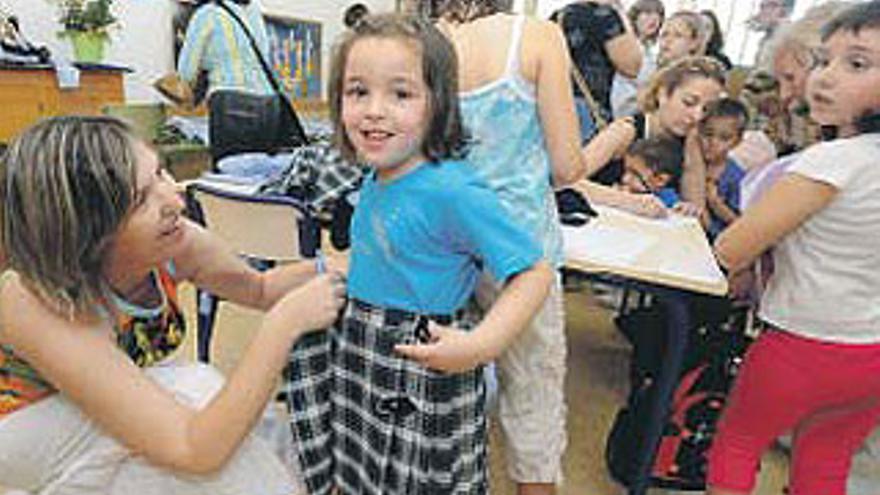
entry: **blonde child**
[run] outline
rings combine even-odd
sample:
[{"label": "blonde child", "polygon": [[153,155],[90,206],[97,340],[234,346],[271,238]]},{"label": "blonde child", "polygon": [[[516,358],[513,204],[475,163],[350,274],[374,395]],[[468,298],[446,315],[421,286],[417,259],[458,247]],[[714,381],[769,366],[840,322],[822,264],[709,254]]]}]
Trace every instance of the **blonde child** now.
[{"label": "blonde child", "polygon": [[[544,301],[552,275],[537,244],[505,212],[494,193],[473,174],[472,166],[461,158],[466,143],[458,108],[456,56],[452,46],[433,25],[417,18],[388,15],[365,17],[339,44],[333,60],[330,82],[331,113],[343,153],[374,168],[361,189],[353,221],[347,308],[333,339],[331,407],[333,482],[342,494],[483,493],[488,492],[483,374],[482,365],[496,358],[525,326]],[[499,299],[478,325],[468,332],[464,311],[483,268],[505,283]]]},{"label": "blonde child", "polygon": [[705,26],[699,14],[691,11],[678,11],[666,19],[661,29],[659,38],[658,65],[663,67],[673,63],[685,57],[703,55],[703,45]]},{"label": "blonde child", "polygon": [[794,435],[790,490],[793,495],[841,495],[845,493],[852,456],[880,420],[880,258],[877,253],[880,237],[880,172],[876,159],[880,146],[880,0],[855,5],[826,24],[816,69],[808,76],[807,93],[811,115],[820,125],[836,127],[839,139],[809,147],[790,164],[782,178],[717,239],[716,250],[720,263],[733,273],[743,269],[772,245],[775,271],[762,297],[760,315],[771,327],[751,346],[721,421],[710,455],[708,481],[713,495],[751,493],[762,454],[779,435],[791,429]]}]

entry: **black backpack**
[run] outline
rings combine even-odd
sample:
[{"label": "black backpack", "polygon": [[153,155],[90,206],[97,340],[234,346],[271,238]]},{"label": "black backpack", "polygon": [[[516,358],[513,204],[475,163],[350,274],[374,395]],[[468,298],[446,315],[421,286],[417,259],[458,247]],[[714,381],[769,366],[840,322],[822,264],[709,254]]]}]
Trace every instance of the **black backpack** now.
[{"label": "black backpack", "polygon": [[[691,339],[685,361],[684,370],[675,391],[666,425],[656,454],[651,476],[651,486],[681,490],[705,490],[707,456],[717,424],[740,364],[751,339],[745,336],[745,328],[749,316],[747,309],[728,309],[723,313],[715,313],[714,321],[703,321]],[[642,430],[648,419],[649,406],[655,395],[654,381],[662,356],[663,306],[654,305],[631,313],[618,321],[625,333],[633,340],[634,350],[630,373],[632,386],[627,403],[617,414],[606,442],[606,463],[613,479],[629,487],[635,475],[637,453],[645,448]]]}]

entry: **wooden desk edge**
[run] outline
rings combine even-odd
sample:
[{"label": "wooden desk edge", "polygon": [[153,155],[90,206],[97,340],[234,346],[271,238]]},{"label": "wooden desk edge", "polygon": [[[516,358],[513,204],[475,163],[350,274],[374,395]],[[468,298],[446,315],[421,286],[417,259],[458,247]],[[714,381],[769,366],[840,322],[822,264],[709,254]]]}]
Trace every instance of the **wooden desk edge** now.
[{"label": "wooden desk edge", "polygon": [[578,260],[567,259],[564,267],[592,274],[604,274],[620,276],[643,282],[670,287],[674,289],[678,289],[705,294],[720,296],[726,295],[728,291],[727,281],[723,279],[715,283],[705,282],[667,274],[617,266],[609,266]]}]

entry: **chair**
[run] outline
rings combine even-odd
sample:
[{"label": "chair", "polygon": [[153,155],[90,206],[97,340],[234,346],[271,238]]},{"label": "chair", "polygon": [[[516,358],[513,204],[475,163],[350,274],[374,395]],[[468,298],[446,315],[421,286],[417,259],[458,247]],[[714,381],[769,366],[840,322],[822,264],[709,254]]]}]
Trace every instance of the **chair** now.
[{"label": "chair", "polygon": [[[285,262],[314,257],[319,246],[320,233],[317,221],[306,206],[292,198],[281,196],[263,196],[237,190],[228,184],[213,181],[195,180],[186,186],[187,208],[191,217],[221,238],[237,253],[245,258],[258,269],[266,269],[278,262]],[[197,290],[197,356],[199,361],[206,362],[210,361],[210,345],[215,315],[219,301],[218,297],[205,291]]]}]

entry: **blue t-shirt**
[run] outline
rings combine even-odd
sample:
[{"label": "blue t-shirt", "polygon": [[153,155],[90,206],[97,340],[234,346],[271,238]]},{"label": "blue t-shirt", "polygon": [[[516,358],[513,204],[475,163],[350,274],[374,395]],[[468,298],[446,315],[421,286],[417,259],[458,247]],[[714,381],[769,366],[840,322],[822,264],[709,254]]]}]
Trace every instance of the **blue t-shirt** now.
[{"label": "blue t-shirt", "polygon": [[[738,164],[735,160],[728,158],[726,161],[725,166],[717,182],[718,193],[728,207],[738,213],[740,210],[740,184],[746,172]],[[721,218],[710,212],[709,236],[714,239],[728,225]]]},{"label": "blue t-shirt", "polygon": [[351,226],[352,241],[348,285],[349,296],[381,307],[402,309],[428,314],[450,314],[463,307],[474,291],[480,272],[480,263],[488,269],[497,280],[504,280],[531,267],[542,258],[542,251],[529,234],[506,214],[494,192],[473,173],[472,166],[464,162],[450,161],[437,164],[425,162],[403,175],[385,183],[372,173],[363,184]]},{"label": "blue t-shirt", "polygon": [[676,205],[680,200],[679,196],[675,188],[671,187],[664,187],[654,192],[654,194],[657,198],[661,200],[665,207],[670,208]]}]

